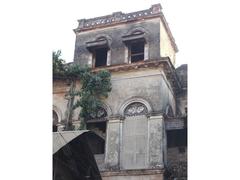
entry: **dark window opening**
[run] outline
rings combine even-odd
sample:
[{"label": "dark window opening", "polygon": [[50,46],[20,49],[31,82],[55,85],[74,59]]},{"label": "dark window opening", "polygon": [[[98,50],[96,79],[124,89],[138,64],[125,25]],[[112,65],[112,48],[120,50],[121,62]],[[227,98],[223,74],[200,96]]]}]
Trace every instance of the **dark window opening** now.
[{"label": "dark window opening", "polygon": [[91,138],[89,140],[90,143],[89,144],[91,149],[94,155],[95,154],[104,154],[105,150],[105,146],[106,130],[106,122],[95,122],[93,123],[87,123],[87,129],[90,130],[95,133],[95,136],[91,136]]},{"label": "dark window opening", "polygon": [[144,60],[144,42],[133,42],[135,43],[131,43],[130,46],[130,53],[131,63],[132,63]]},{"label": "dark window opening", "polygon": [[182,129],[180,130],[171,130],[167,131],[167,147],[170,148],[176,147],[180,147],[181,148],[178,150],[182,151],[182,148],[181,147],[186,147],[187,145],[187,129]]},{"label": "dark window opening", "polygon": [[107,64],[107,53],[108,49],[106,48],[98,48],[100,49],[96,49],[94,53],[95,59],[95,67],[97,67],[106,66]]}]

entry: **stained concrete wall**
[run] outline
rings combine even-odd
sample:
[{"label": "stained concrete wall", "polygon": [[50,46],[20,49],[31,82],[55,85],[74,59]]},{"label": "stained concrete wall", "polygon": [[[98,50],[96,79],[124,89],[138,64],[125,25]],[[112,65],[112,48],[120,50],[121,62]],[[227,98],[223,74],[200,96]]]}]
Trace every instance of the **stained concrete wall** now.
[{"label": "stained concrete wall", "polygon": [[[65,95],[67,94],[70,88],[70,84],[67,80],[61,79],[57,80],[56,78],[53,82],[53,107],[54,111],[56,109],[58,116],[60,116],[60,121],[65,122],[67,118],[67,113],[68,101]],[[78,119],[78,115],[80,111],[80,108],[79,108],[75,110],[74,109],[73,116],[73,121],[77,121]],[[80,85],[79,80],[76,84],[76,88],[78,88],[79,90]],[[76,98],[75,101],[77,100]]]},{"label": "stained concrete wall", "polygon": [[122,138],[121,159],[121,169],[141,169],[148,168],[149,166],[148,161],[149,157],[148,152],[148,121],[147,117],[143,115],[144,116],[139,116],[127,117],[124,119],[123,126]]},{"label": "stained concrete wall", "polygon": [[171,41],[168,34],[167,33],[166,29],[162,22],[160,20],[160,53],[161,57],[169,57],[171,61],[173,64],[174,66],[175,62],[175,51],[171,43]]},{"label": "stained concrete wall", "polygon": [[[126,72],[112,72],[112,90],[109,95],[109,96],[105,101],[115,119],[110,118],[107,124],[107,132],[105,152],[105,166],[100,166],[106,169],[118,170],[116,169],[128,169],[151,168],[164,168],[164,144],[163,121],[162,117],[151,117],[142,121],[146,122],[148,123],[135,123],[134,126],[142,126],[144,127],[132,128],[127,126],[126,122],[122,121],[121,119],[117,118],[119,114],[122,115],[123,106],[130,100],[138,102],[139,99],[142,99],[148,103],[149,103],[149,111],[160,113],[164,113],[167,106],[170,105],[175,112],[175,99],[174,94],[168,82],[162,69],[160,68],[155,68],[151,69],[139,69]],[[54,87],[53,104],[61,109],[63,113],[67,111],[67,100],[65,99],[65,95],[70,87],[64,80],[54,82]],[[124,143],[131,143],[129,140],[129,134],[125,134],[134,130],[138,130],[140,131],[135,133],[134,141],[139,143],[139,147],[136,151],[135,161],[130,162],[120,158],[132,152],[128,151],[131,146],[129,146],[127,151],[124,151],[120,148],[124,147]],[[79,81],[76,86],[80,87]],[[138,135],[142,137],[137,140]],[[123,140],[124,135],[127,140]]]},{"label": "stained concrete wall", "polygon": [[[152,107],[152,111],[159,112],[164,112],[168,104],[171,106],[174,112],[176,111],[176,104],[174,95],[169,83],[168,82],[163,71],[160,69],[144,69],[140,70],[125,72],[112,72],[112,90],[109,94],[109,97],[105,101],[111,112],[112,113],[108,115],[118,115],[123,104],[130,99],[138,98],[142,98],[146,100]],[[66,80],[54,80],[53,85],[53,105],[57,107],[61,112],[62,116],[61,120],[66,120],[67,116],[66,116],[68,100],[65,97],[66,93],[69,91],[70,85]],[[80,107],[74,111],[73,116],[73,120],[76,121],[78,120],[78,115],[80,111]],[[77,84],[77,88],[80,89],[80,83],[78,80]]]},{"label": "stained concrete wall", "polygon": [[149,19],[130,23],[122,24],[110,27],[96,29],[84,32],[81,32],[76,35],[75,49],[74,56],[74,61],[82,65],[90,65],[92,60],[92,53],[90,53],[86,47],[86,42],[93,41],[98,37],[105,36],[110,39],[111,60],[110,65],[124,64],[126,60],[126,51],[125,53],[126,46],[123,42],[122,36],[126,35],[129,31],[139,27],[145,29],[146,33],[146,37],[148,40],[147,44],[149,49],[148,54],[148,59],[160,59],[160,38],[159,34],[160,28],[160,18],[155,18],[153,19]]},{"label": "stained concrete wall", "polygon": [[152,111],[159,112],[164,112],[168,104],[171,106],[174,112],[176,108],[175,98],[172,90],[165,76],[163,71],[160,69],[143,69],[139,70],[127,72],[112,73],[112,90],[109,95],[105,102],[109,105],[111,109],[113,114],[120,114],[120,110],[124,103],[130,99],[138,98],[142,98],[146,100],[152,107]]}]

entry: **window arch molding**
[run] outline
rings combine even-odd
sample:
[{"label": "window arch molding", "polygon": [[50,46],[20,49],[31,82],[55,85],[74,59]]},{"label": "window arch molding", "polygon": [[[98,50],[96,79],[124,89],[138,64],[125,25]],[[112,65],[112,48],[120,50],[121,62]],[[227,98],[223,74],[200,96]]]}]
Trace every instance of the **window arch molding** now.
[{"label": "window arch molding", "polygon": [[[110,118],[108,117],[112,116],[112,111],[110,107],[110,106],[105,103],[103,103],[100,109],[104,110],[106,114],[107,115],[103,117],[106,118]],[[93,118],[89,120],[97,119],[98,118]]]},{"label": "window arch molding", "polygon": [[[107,34],[99,34],[90,39],[90,41],[86,42],[88,48],[89,45],[90,47],[92,43],[97,43],[97,42],[102,40],[106,40],[106,45],[109,47],[111,47],[112,42],[112,38]],[[94,46],[93,44],[92,46]]]},{"label": "window arch molding", "polygon": [[134,63],[140,61],[144,61],[149,59],[149,32],[145,29],[143,27],[139,26],[140,27],[131,28],[130,30],[126,31],[122,37],[122,40],[125,45],[125,63]]},{"label": "window arch molding", "polygon": [[112,39],[109,35],[105,34],[99,34],[90,39],[90,41],[86,42],[86,47],[91,54],[89,64],[91,64],[93,68],[98,67],[102,67],[111,65],[111,49]]},{"label": "window arch molding", "polygon": [[142,35],[147,42],[149,41],[149,32],[144,28],[140,26],[138,27],[136,27],[129,30],[125,32],[123,36],[122,36],[124,40],[124,37],[133,36]]},{"label": "window arch molding", "polygon": [[103,103],[103,105],[102,105],[104,109],[105,109],[107,113],[107,117],[112,116],[112,110],[110,106],[108,104],[104,103]]},{"label": "window arch molding", "polygon": [[152,112],[152,108],[149,102],[146,100],[142,98],[136,97],[132,98],[131,98],[125,101],[121,106],[119,110],[119,114],[124,117],[125,116],[124,113],[126,108],[130,105],[134,103],[141,103],[147,108],[147,112],[150,113]]},{"label": "window arch molding", "polygon": [[104,39],[106,39],[110,48],[111,45],[112,43],[112,38],[107,34],[99,34],[95,36],[95,40]]}]

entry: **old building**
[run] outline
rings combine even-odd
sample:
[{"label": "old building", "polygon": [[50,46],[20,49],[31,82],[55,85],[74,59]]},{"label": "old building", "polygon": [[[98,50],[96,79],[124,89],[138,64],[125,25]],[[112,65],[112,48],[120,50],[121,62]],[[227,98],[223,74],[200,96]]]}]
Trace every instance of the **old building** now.
[{"label": "old building", "polygon": [[[99,168],[101,172],[102,179],[107,180],[119,180],[126,179],[137,180],[141,179],[148,180],[160,180],[166,178],[170,179],[174,177],[186,179],[187,153],[187,66],[185,65],[175,69],[175,54],[178,50],[171,32],[162,11],[161,4],[156,4],[145,10],[129,13],[116,12],[110,15],[88,19],[83,19],[79,20],[79,25],[74,31],[76,35],[74,62],[83,66],[87,65],[94,71],[98,71],[102,69],[106,69],[110,71],[112,76],[112,89],[108,98],[104,100],[104,107],[100,109],[96,118],[90,119],[87,123],[87,129],[97,133],[96,146],[92,147]],[[70,87],[68,82],[63,79],[54,79],[53,86],[53,108],[54,130],[62,130],[66,124],[67,115],[66,111],[70,100],[64,96]],[[78,118],[79,108],[74,113],[72,120],[76,130],[79,126],[79,120]]]}]

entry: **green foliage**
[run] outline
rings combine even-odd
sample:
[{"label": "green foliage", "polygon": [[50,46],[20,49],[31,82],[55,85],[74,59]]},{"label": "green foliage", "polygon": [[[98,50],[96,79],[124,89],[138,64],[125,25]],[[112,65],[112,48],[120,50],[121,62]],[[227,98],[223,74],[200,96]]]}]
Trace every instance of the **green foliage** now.
[{"label": "green foliage", "polygon": [[102,107],[102,101],[103,99],[108,97],[108,94],[111,90],[111,83],[110,78],[111,80],[111,75],[108,71],[104,70],[103,70],[99,72],[95,74],[94,74],[90,71],[85,71],[81,77],[80,79],[81,81],[82,86],[79,92],[77,90],[75,95],[80,97],[80,99],[74,104],[74,108],[81,107],[80,117],[82,117],[85,121],[90,118],[90,114],[96,114],[97,110],[101,107]]},{"label": "green foliage", "polygon": [[64,65],[65,61],[62,59],[60,59],[61,53],[61,52],[59,49],[57,52],[53,51],[52,54],[53,71],[53,75],[58,76],[63,76],[64,74],[65,68],[64,70]]},{"label": "green foliage", "polygon": [[81,128],[86,128],[86,123],[85,125],[86,120],[90,118],[90,114],[96,114],[97,110],[102,106],[102,100],[108,97],[108,94],[111,90],[111,75],[109,71],[103,70],[96,73],[93,73],[89,67],[80,67],[80,65],[76,64],[65,65],[64,60],[60,59],[61,51],[56,51],[58,52],[53,52],[52,56],[53,60],[53,76],[61,76],[71,80],[72,84],[77,79],[79,79],[82,85],[80,89],[75,88],[70,90],[66,96],[70,96],[73,102],[74,101],[74,97],[78,97],[78,100],[70,107],[69,112],[72,113],[72,110],[81,107],[81,111],[80,112],[79,117],[85,121],[81,121]]}]

